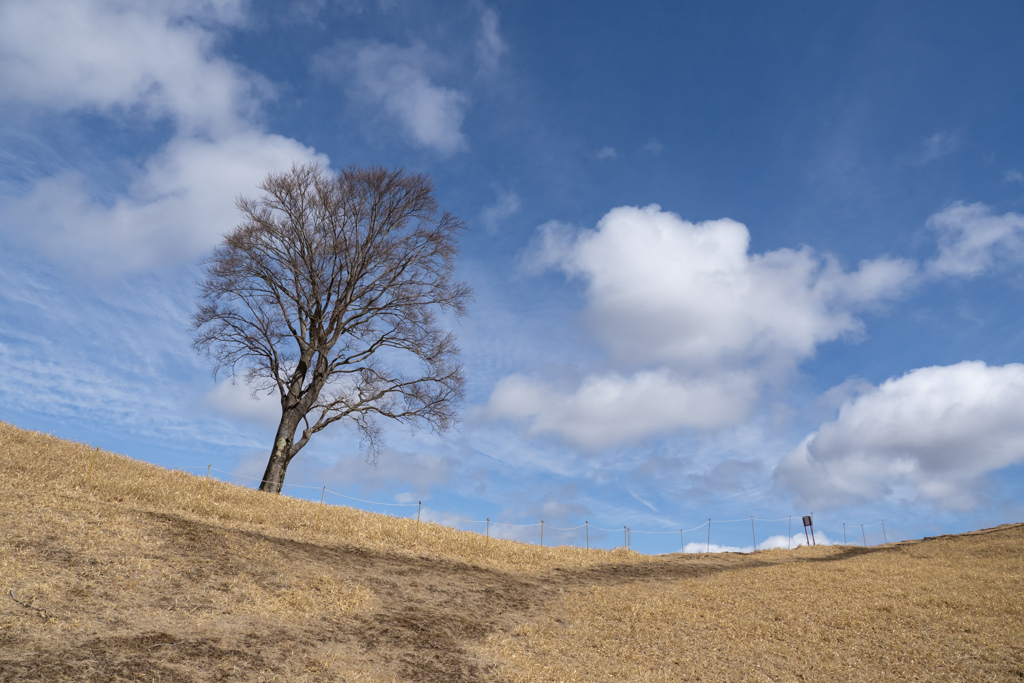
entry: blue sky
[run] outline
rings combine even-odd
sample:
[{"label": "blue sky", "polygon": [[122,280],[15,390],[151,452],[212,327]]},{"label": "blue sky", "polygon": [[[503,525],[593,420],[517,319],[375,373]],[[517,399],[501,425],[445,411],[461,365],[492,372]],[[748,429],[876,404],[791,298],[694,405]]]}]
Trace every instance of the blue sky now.
[{"label": "blue sky", "polygon": [[[234,197],[253,194],[266,173],[315,159],[334,168],[378,163],[432,175],[440,204],[468,221],[458,272],[476,291],[468,317],[454,322],[469,382],[460,429],[444,436],[392,428],[378,467],[367,465],[355,433],[340,425],[317,436],[289,468],[285,492],[314,498],[320,489],[395,505],[424,500],[429,518],[482,531],[455,518],[547,526],[545,542],[584,542],[576,525],[633,530],[633,547],[652,553],[678,549],[678,532],[714,520],[784,520],[755,523],[756,542],[787,545],[788,516],[814,513],[820,536],[841,542],[843,529],[885,521],[890,540],[991,526],[1024,518],[1024,328],[1019,321],[1024,253],[1023,7],[1018,3],[617,3],[169,0],[3,0],[0,4],[0,419],[111,449],[169,467],[213,468],[241,483],[262,474],[276,422],[274,397],[255,401],[192,352],[190,324],[200,260],[238,220]],[[750,548],[749,523],[714,524],[713,546]],[[538,526],[506,526],[493,532],[538,542]],[[621,544],[622,532],[593,531],[592,543]],[[400,515],[416,508],[376,507]]]}]

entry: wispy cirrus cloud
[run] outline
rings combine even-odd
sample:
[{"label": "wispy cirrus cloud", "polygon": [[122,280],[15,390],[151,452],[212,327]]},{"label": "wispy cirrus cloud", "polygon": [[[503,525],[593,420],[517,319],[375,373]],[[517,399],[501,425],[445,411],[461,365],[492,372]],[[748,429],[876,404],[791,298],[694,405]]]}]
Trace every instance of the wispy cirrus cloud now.
[{"label": "wispy cirrus cloud", "polygon": [[956,151],[960,146],[960,139],[956,134],[945,131],[941,131],[930,136],[922,141],[917,151],[899,158],[904,162],[912,166],[922,167],[949,155]]},{"label": "wispy cirrus cloud", "polygon": [[520,196],[515,191],[499,191],[497,199],[495,203],[486,207],[481,211],[480,220],[486,231],[490,234],[496,234],[502,223],[519,211],[521,204]]},{"label": "wispy cirrus cloud", "polygon": [[501,58],[508,50],[508,46],[502,38],[499,29],[499,16],[493,8],[485,7],[481,10],[480,23],[480,31],[475,44],[477,58],[482,74],[491,75],[497,71]]},{"label": "wispy cirrus cloud", "polygon": [[653,138],[642,147],[644,151],[654,156],[660,155],[664,150],[664,145],[658,140]]}]

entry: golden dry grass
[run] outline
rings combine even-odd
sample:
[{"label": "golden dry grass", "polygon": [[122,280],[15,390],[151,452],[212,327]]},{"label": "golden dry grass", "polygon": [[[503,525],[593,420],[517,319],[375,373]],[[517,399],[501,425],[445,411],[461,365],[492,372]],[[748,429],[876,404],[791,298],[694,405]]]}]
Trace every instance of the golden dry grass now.
[{"label": "golden dry grass", "polygon": [[[965,536],[866,551],[834,547],[801,549],[787,561],[752,567],[751,558],[726,558],[736,566],[699,578],[644,584],[601,585],[572,593],[550,607],[548,618],[521,625],[512,634],[492,634],[487,651],[515,665],[508,668],[510,681],[902,681],[906,680],[959,681],[1024,680],[1024,537],[1019,528],[1012,533]],[[760,555],[784,555],[787,551],[768,551]]]},{"label": "golden dry grass", "polygon": [[263,496],[251,489],[181,471],[172,471],[120,455],[38,433],[27,432],[0,421],[0,460],[5,474],[4,491],[41,502],[45,499],[52,508],[58,499],[66,506],[73,497],[77,505],[116,503],[133,509],[173,513],[239,528],[258,530],[293,539],[314,539],[351,544],[374,551],[419,553],[427,549],[433,557],[469,563],[507,571],[541,571],[552,565],[576,568],[610,561],[647,561],[651,559],[621,550],[587,550],[569,546],[543,548],[532,544],[491,538],[442,525],[360,511],[351,507],[328,505],[282,496]]},{"label": "golden dry grass", "polygon": [[0,680],[505,681],[792,681],[873,680],[1024,681],[1024,526],[1014,525],[983,533],[864,549],[825,547],[735,555],[640,556],[632,552],[551,548],[493,539],[436,525],[270,495],[156,466],[0,423],[0,676]]}]

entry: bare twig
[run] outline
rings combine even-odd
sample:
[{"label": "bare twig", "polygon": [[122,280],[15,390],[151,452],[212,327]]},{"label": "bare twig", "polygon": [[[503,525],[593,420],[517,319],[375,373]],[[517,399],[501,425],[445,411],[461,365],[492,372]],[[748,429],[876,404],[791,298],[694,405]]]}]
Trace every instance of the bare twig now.
[{"label": "bare twig", "polygon": [[35,610],[40,617],[47,621],[51,620],[53,617],[46,609],[34,606],[33,604],[19,600],[15,595],[12,588],[9,591],[9,595],[15,602],[24,607],[30,609]]}]

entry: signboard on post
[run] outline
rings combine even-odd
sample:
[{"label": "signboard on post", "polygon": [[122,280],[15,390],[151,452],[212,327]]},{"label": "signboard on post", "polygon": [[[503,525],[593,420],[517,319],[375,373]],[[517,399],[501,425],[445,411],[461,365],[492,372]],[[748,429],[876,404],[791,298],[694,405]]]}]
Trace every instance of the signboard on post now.
[{"label": "signboard on post", "polygon": [[[803,517],[803,523],[805,531],[805,538],[807,538],[809,545],[813,544],[816,545],[816,542],[814,542],[814,537],[812,516],[808,515]],[[808,539],[808,528],[810,528],[810,536]]]}]

